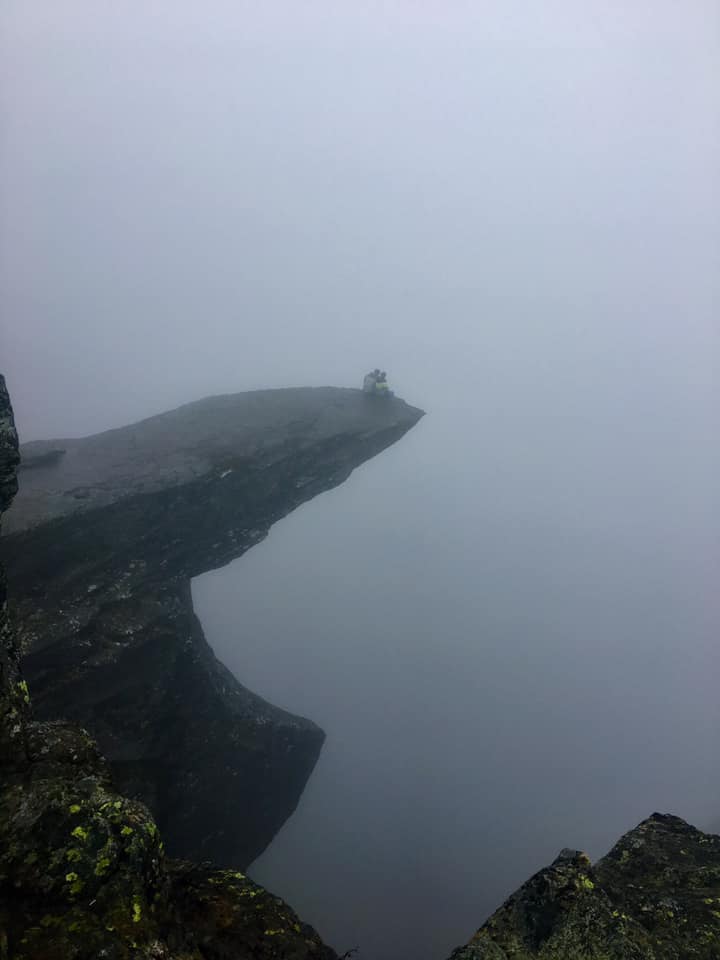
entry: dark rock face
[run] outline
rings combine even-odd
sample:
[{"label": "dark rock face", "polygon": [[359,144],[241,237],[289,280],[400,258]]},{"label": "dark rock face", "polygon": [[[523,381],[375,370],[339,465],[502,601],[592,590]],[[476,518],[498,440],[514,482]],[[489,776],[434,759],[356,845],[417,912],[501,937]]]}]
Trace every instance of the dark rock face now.
[{"label": "dark rock face", "polygon": [[620,840],[608,855],[592,866],[587,856],[576,851],[563,851],[552,865],[536,874],[482,926],[469,943],[452,954],[453,960],[643,960],[716,960],[720,955],[720,836],[702,833],[675,816],[655,814]]},{"label": "dark rock face", "polygon": [[[17,649],[14,634],[10,629],[7,610],[7,587],[4,567],[0,563],[0,761],[11,762],[15,757],[24,753],[22,720],[27,715],[29,698],[19,670]],[[4,378],[0,374],[0,517],[9,506],[17,490],[16,470],[19,462],[18,439],[15,427],[13,413]]]},{"label": "dark rock face", "polygon": [[[159,832],[146,807],[116,793],[105,764],[90,736],[70,723],[34,721],[30,697],[20,671],[17,649],[3,602],[0,641],[1,688],[0,693],[0,957],[4,960],[131,960],[223,960],[234,956],[265,960],[337,960],[334,952],[283,903],[236,871],[216,871],[206,866],[166,860]],[[14,490],[17,443],[8,395],[0,377],[0,513],[8,506]]]},{"label": "dark rock face", "polygon": [[295,806],[321,749],[324,733],[310,721],[287,714],[246,690],[213,656],[191,607],[190,578],[233,560],[266,536],[271,525],[303,502],[345,480],[356,466],[398,440],[423,414],[399,400],[365,397],[360,391],[331,389],[270,391],[211,398],[124,428],[84,439],[25,445],[19,495],[8,515],[2,553],[11,571],[10,593],[27,680],[40,718],[64,717],[82,723],[96,739],[122,792],[145,802],[154,813],[171,853],[244,867],[262,851]]},{"label": "dark rock face", "polygon": [[[157,826],[145,805],[117,793],[106,764],[88,733],[69,722],[34,720],[30,695],[20,669],[17,646],[2,597],[0,617],[0,960],[227,960],[241,957],[256,960],[337,960],[336,954],[282,902],[238,872],[167,859]],[[621,839],[608,855],[593,866],[585,854],[568,848],[509,899],[465,946],[453,952],[453,960],[715,960],[720,957],[720,837],[698,831],[677,817],[655,814]],[[149,632],[157,622],[168,631],[158,635],[159,662],[172,664],[180,628],[193,652],[179,665],[203,686],[179,724],[218,722],[196,711],[220,701],[228,719],[242,731],[247,710],[260,710],[255,698],[226,676],[207,650],[179,584],[153,597],[140,594],[140,582],[127,577],[113,606],[109,585],[101,588],[94,578],[92,594],[103,588],[110,613],[88,603],[84,626],[98,618],[112,638],[113,624],[142,623]],[[17,444],[9,398],[0,376],[0,515],[14,493]],[[40,623],[52,620],[43,606],[31,624],[37,650],[73,649],[72,633],[54,632],[46,641]],[[116,685],[101,688],[97,703],[111,697],[122,717],[123,696],[132,688],[127,672]],[[94,665],[76,656],[69,668],[59,656],[56,669],[69,671],[63,682],[69,687]],[[135,652],[137,669],[144,670],[155,651],[149,635]],[[113,663],[111,654],[99,646],[98,663]],[[276,709],[266,705],[269,726],[279,722]],[[82,571],[68,569],[66,583],[74,585]],[[123,657],[134,645],[117,641]],[[130,607],[138,620],[122,620]],[[78,535],[83,544],[87,531],[81,524]],[[100,559],[109,565],[110,545]],[[101,640],[95,624],[88,636]],[[37,595],[49,605],[44,586]],[[134,710],[144,709],[137,692]],[[23,542],[32,542],[30,523]],[[175,620],[166,613],[176,603]],[[137,607],[128,603],[139,592]],[[69,608],[78,616],[79,602]],[[86,562],[97,575],[91,556]],[[43,466],[58,464],[57,456]]]},{"label": "dark rock face", "polygon": [[17,470],[19,463],[18,439],[15,427],[13,413],[4,377],[0,374],[0,514],[6,510],[17,492]]}]

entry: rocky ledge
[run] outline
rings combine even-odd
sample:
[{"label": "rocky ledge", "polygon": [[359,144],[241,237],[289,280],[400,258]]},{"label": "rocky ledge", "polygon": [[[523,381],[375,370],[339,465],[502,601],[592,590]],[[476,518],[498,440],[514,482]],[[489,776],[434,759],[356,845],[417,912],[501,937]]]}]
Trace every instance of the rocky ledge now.
[{"label": "rocky ledge", "polygon": [[190,578],[234,560],[266,536],[271,525],[308,499],[343,482],[358,465],[393,444],[422,417],[422,412],[397,399],[366,397],[360,391],[327,388],[263,391],[204,399],[134,425],[85,438],[23,445],[19,492],[5,519],[1,554],[10,571],[9,594],[26,676],[39,720],[62,718],[80,723],[95,738],[121,793],[144,802],[151,810],[172,854],[242,868],[257,857],[295,807],[320,750],[325,734],[310,721],[287,713],[248,691],[214,657],[192,608]]},{"label": "rocky ledge", "polygon": [[[86,732],[68,722],[34,720],[29,689],[21,673],[17,647],[6,609],[3,570],[0,564],[0,959],[5,960],[174,960],[225,960],[236,956],[266,960],[336,960],[336,954],[285,904],[236,870],[223,871],[166,858],[157,827],[145,805],[118,795],[97,747]],[[8,506],[16,490],[17,438],[4,381],[0,375],[0,515]]]},{"label": "rocky ledge", "polygon": [[605,857],[592,866],[589,857],[578,851],[564,850],[552,864],[532,877],[482,926],[467,945],[453,952],[451,960],[664,960],[717,960],[720,956],[720,836],[702,833],[677,817],[656,813],[622,838]]},{"label": "rocky ledge", "polygon": [[[167,859],[157,825],[145,805],[118,792],[95,743],[86,732],[70,722],[35,719],[29,688],[20,671],[18,646],[6,613],[4,573],[0,564],[0,960],[132,960],[227,960],[240,957],[258,960],[337,960],[336,954],[280,900],[236,870]],[[655,814],[626,835],[595,865],[580,851],[566,850],[513,894],[465,946],[453,952],[452,960],[712,960],[720,958],[720,837],[698,831],[677,817]],[[28,501],[33,508],[14,514],[17,542],[32,544],[33,531],[60,530],[79,538],[64,545],[75,558],[94,543],[90,534],[121,537],[121,528],[101,515],[105,509],[121,509],[123,482],[133,489],[132,472],[100,481],[64,514],[57,509],[63,486],[47,478]],[[16,490],[17,438],[4,382],[0,376],[0,515],[8,506]],[[41,625],[53,626],[48,597],[40,590],[39,616],[23,622],[38,650],[73,651],[78,632],[75,623],[44,638]],[[30,458],[32,476],[58,467],[75,444],[92,446],[100,437],[36,451],[40,461]],[[95,667],[90,642],[88,660],[58,658],[58,688],[78,682]],[[111,588],[101,583],[105,568],[92,554],[86,555],[86,593],[106,592],[105,604],[111,604]],[[84,571],[78,561],[56,585],[46,571],[43,590],[80,590]],[[187,669],[197,677],[221,668],[209,656],[195,655],[203,641],[199,633],[188,641],[195,646]],[[97,620],[109,630],[114,619],[89,603],[83,609],[90,639],[100,643]],[[120,583],[115,612],[141,591],[135,572]],[[205,686],[222,706],[225,697],[253,697],[226,677],[226,687]],[[151,540],[144,557],[155,556],[153,545],[165,526],[150,515]],[[178,490],[180,516],[193,518],[189,495]],[[302,723],[268,707],[269,724]],[[99,678],[115,662],[98,646]],[[135,639],[118,640],[117,661],[122,664]],[[249,729],[248,742],[252,746],[252,719],[239,720],[229,707],[225,715]],[[127,512],[129,530],[143,512],[143,501]],[[165,598],[158,585],[167,582],[155,571],[156,603],[161,609]],[[100,556],[107,565],[112,545],[100,539]],[[388,418],[391,408],[370,409],[367,417]],[[121,700],[127,679],[121,671],[115,696]],[[53,521],[43,521],[42,502],[50,504]],[[141,456],[135,466],[135,479],[144,470]],[[352,468],[348,458],[335,477]],[[42,571],[40,559],[24,561]],[[109,503],[93,506],[93,500],[109,497]],[[143,667],[142,646],[134,662]],[[170,556],[183,557],[180,546]],[[380,430],[373,441],[381,448]]]}]

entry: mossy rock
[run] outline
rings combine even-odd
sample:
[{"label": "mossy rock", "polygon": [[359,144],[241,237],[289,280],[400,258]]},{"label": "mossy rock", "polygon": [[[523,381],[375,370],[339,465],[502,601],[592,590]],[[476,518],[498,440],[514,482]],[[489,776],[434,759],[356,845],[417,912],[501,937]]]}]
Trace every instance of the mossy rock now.
[{"label": "mossy rock", "polygon": [[[118,795],[94,741],[82,728],[66,722],[34,722],[30,691],[23,679],[14,634],[6,614],[4,570],[0,564],[0,960],[219,960],[245,958],[259,960],[334,960],[336,954],[280,900],[238,873],[167,862],[156,825],[145,805]],[[0,510],[5,509],[14,493],[17,446],[9,400],[0,375]]]},{"label": "mossy rock", "polygon": [[469,943],[452,954],[453,960],[665,960],[717,960],[720,956],[720,837],[700,832],[677,817],[655,814],[626,835],[594,868],[584,854],[561,855],[552,865],[536,874],[480,928]]}]

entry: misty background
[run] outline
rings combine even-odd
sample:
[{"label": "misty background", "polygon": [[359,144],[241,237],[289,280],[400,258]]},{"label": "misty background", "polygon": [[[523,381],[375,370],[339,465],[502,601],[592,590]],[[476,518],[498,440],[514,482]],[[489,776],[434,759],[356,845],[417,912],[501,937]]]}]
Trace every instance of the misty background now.
[{"label": "misty background", "polygon": [[359,385],[367,369],[381,365],[398,393],[429,412],[416,429],[338,488],[296,511],[241,560],[194,583],[196,607],[215,651],[252,690],[321,724],[329,738],[299,808],[250,873],[286,899],[340,951],[359,945],[363,959],[439,958],[471,934],[503,897],[568,844],[601,856],[619,835],[658,808],[704,826],[720,821],[717,576],[720,558],[719,354],[720,254],[720,11],[714,2],[368,2],[128,2],[8,0],[0,15],[0,352],[22,439],[83,435],[117,426],[212,393],[305,384]]}]

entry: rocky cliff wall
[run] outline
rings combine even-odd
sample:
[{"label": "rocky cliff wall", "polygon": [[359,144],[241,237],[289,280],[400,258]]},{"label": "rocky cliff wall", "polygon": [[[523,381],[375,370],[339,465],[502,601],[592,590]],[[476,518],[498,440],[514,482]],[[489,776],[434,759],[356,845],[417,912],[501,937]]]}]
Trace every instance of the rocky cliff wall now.
[{"label": "rocky cliff wall", "polygon": [[[0,562],[0,762],[10,763],[24,752],[22,721],[28,710],[28,695],[19,670],[19,654],[14,633],[11,629],[8,616],[6,575],[4,567]],[[4,378],[0,374],[0,519],[10,505],[17,491],[18,441],[11,405]]]},{"label": "rocky cliff wall", "polygon": [[[336,960],[334,952],[282,902],[236,870],[218,871],[202,865],[167,860],[156,824],[145,806],[118,794],[96,746],[85,731],[67,722],[34,720],[28,687],[22,676],[12,624],[7,615],[3,593],[0,616],[0,960],[196,960],[226,960],[230,957],[252,957],[262,960]],[[0,519],[16,490],[17,440],[9,397],[0,376]],[[4,570],[0,564],[0,590],[4,585]]]},{"label": "rocky cliff wall", "polygon": [[[222,960],[235,956],[266,960],[337,960],[335,953],[280,900],[233,869],[221,871],[192,863],[167,860],[156,824],[146,807],[117,793],[106,765],[89,734],[67,722],[34,720],[30,693],[20,670],[18,646],[3,602],[0,616],[0,960],[87,960],[101,956],[118,960]],[[451,960],[716,960],[720,957],[720,837],[698,831],[677,817],[655,814],[620,839],[608,855],[594,865],[579,851],[567,850],[522,886]],[[57,628],[50,615],[52,578],[47,569],[35,595],[41,600],[38,618],[31,619],[32,584],[28,581],[24,625],[34,650],[72,650],[77,626]],[[7,390],[0,376],[0,516],[15,492],[17,442]],[[77,541],[64,544],[78,564],[68,569],[69,596],[82,595],[82,556],[92,577],[83,582],[86,595],[99,591],[97,564],[110,563],[111,543],[98,558],[83,553],[93,541],[76,526]],[[39,536],[49,551],[63,514],[55,504],[52,521],[43,520],[36,495],[31,522],[16,513],[16,556],[21,559],[17,545]],[[175,598],[177,616],[167,626],[166,646],[156,634],[159,662],[172,658],[183,616],[186,630],[197,630],[186,595]],[[193,652],[186,666],[192,677],[223,676],[222,668],[211,660],[200,636],[188,640]],[[38,471],[59,464],[65,455],[53,448],[31,452],[26,467]],[[253,695],[238,693],[230,677],[222,687],[197,696],[209,702]],[[103,526],[92,505],[72,503],[65,516]],[[93,623],[113,597],[110,593],[98,606],[88,604],[83,621],[73,605],[78,623]],[[128,601],[142,591],[133,573],[121,584],[119,601]],[[92,674],[92,663],[77,657],[65,682],[71,687],[77,675]],[[144,599],[162,623],[168,599]],[[49,497],[63,495],[59,478],[45,477]],[[26,562],[24,577],[45,568],[40,555]],[[115,689],[116,704],[121,707],[129,683],[127,676]],[[138,652],[138,669],[146,669],[148,652]],[[120,660],[129,645],[117,634]],[[121,525],[110,526],[114,536],[123,539]],[[114,619],[105,613],[104,627],[111,631]],[[50,638],[42,636],[43,622],[50,628]],[[156,576],[153,590],[168,579]],[[60,674],[67,663],[59,657]]]},{"label": "rocky cliff wall", "polygon": [[[356,390],[325,389],[267,391],[211,398],[125,428],[83,439],[24,445],[19,495],[8,515],[2,553],[11,571],[10,590],[25,672],[39,718],[69,718],[85,726],[97,740],[123,793],[140,799],[152,809],[171,852],[179,856],[244,867],[262,851],[294,808],[319,754],[324,734],[314,723],[274,707],[242,686],[214,657],[191,606],[190,578],[236,558],[265,537],[272,524],[308,499],[344,481],[356,466],[396,442],[423,414],[399,400],[368,397]],[[273,585],[281,598],[283,584]]]}]

